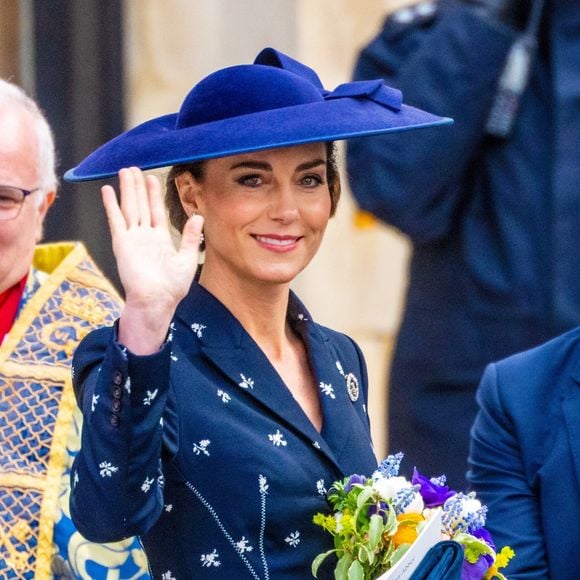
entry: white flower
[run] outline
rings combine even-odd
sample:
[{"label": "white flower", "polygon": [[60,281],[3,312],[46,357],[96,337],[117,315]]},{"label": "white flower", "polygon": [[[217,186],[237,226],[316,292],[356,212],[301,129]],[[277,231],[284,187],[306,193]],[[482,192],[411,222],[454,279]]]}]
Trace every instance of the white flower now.
[{"label": "white flower", "polygon": [[115,466],[113,466],[110,462],[106,461],[99,463],[100,473],[101,477],[111,477],[113,473],[117,472],[119,468]]},{"label": "white flower", "polygon": [[319,387],[323,394],[327,395],[328,396],[333,399],[337,398],[336,397],[332,386],[333,385],[322,382],[320,382]]},{"label": "white flower", "polygon": [[131,392],[131,384],[130,377],[127,377],[124,387],[127,393],[130,394]]},{"label": "white flower", "polygon": [[470,528],[476,529],[485,525],[487,509],[475,496],[475,492],[471,492],[467,494],[459,493],[447,499],[443,507],[442,521],[444,529],[451,535],[458,531],[469,531]]},{"label": "white flower", "polygon": [[202,440],[197,444],[193,444],[193,451],[196,455],[200,455],[202,453],[207,456],[211,456],[207,449],[211,443],[210,440],[204,440],[206,439]]},{"label": "white flower", "polygon": [[254,382],[252,378],[246,377],[242,374],[240,372],[240,376],[242,380],[239,384],[239,386],[245,389],[253,389],[254,385]]},{"label": "white flower", "polygon": [[207,327],[205,325],[198,323],[192,323],[191,328],[194,333],[198,338],[202,338],[203,334],[203,330]]},{"label": "white flower", "polygon": [[284,435],[277,429],[276,433],[274,434],[269,434],[267,438],[271,441],[274,446],[287,446],[287,441],[284,440]]},{"label": "white flower", "polygon": [[315,448],[317,449],[321,449],[320,443],[317,441],[315,441],[312,443]]},{"label": "white flower", "polygon": [[92,396],[91,407],[91,412],[94,412],[99,399],[100,395],[93,394]]},{"label": "white flower", "polygon": [[327,491],[325,487],[324,479],[321,479],[316,482],[317,489],[319,494],[321,495],[325,495],[327,492]]},{"label": "white flower", "polygon": [[238,553],[242,554],[245,552],[249,552],[253,550],[253,547],[248,544],[248,540],[243,535],[240,541],[235,543],[235,547],[238,552]]},{"label": "white flower", "polygon": [[218,389],[217,392],[218,397],[221,398],[221,399],[223,403],[229,403],[231,399],[231,396],[227,393],[221,389]]},{"label": "white flower", "polygon": [[143,399],[143,405],[150,406],[152,401],[155,399],[158,393],[158,388],[153,391],[147,390],[146,393],[147,396]]},{"label": "white flower", "polygon": [[79,479],[78,473],[75,469],[73,480],[73,487],[76,487],[77,483],[78,485]]},{"label": "white flower", "polygon": [[176,580],[174,576],[172,574],[170,570],[167,570],[166,572],[162,574],[161,579],[162,580]]},{"label": "white flower", "polygon": [[168,504],[164,506],[165,511],[169,513],[170,512],[172,511],[173,507],[173,505],[172,504]]},{"label": "white flower", "polygon": [[421,513],[424,508],[424,502],[419,492],[419,486],[414,485],[405,478],[401,476],[394,476],[392,477],[379,477],[374,480],[372,486],[379,494],[383,499],[391,501],[397,514],[406,513]]},{"label": "white flower", "polygon": [[171,354],[170,357],[173,362],[177,362],[178,361],[178,357],[173,354]]},{"label": "white flower", "polygon": [[259,474],[259,490],[260,494],[264,494],[264,495],[268,493],[269,486],[267,482],[267,478],[263,475]]},{"label": "white flower", "polygon": [[215,548],[212,553],[208,554],[201,555],[201,562],[203,567],[217,567],[221,565],[221,563],[219,560],[219,555]]},{"label": "white flower", "polygon": [[296,548],[300,542],[300,535],[299,531],[295,531],[295,532],[290,533],[288,537],[285,538],[285,542],[286,542],[292,547]]},{"label": "white flower", "polygon": [[152,484],[154,483],[154,479],[153,478],[149,479],[147,476],[141,487],[141,490],[145,493],[149,492],[150,489]]}]

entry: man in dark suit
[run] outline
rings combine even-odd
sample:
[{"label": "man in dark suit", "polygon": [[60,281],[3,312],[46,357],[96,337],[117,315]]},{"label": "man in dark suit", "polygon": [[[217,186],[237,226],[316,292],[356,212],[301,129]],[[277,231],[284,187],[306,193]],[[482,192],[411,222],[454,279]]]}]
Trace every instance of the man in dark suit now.
[{"label": "man in dark suit", "polygon": [[[452,129],[444,132],[424,131],[418,140],[402,134],[395,143],[388,135],[349,143],[349,168],[353,192],[361,207],[409,236],[414,245],[406,303],[390,377],[389,450],[404,450],[409,460],[427,473],[446,473],[451,484],[460,488],[465,476],[470,427],[476,414],[474,394],[486,364],[534,346],[580,324],[580,270],[577,264],[577,232],[580,226],[580,165],[577,160],[580,143],[580,13],[572,0],[548,0],[543,9],[539,0],[442,0],[404,9],[388,18],[381,33],[363,50],[354,75],[358,79],[380,76],[401,89],[412,104],[456,119]],[[525,85],[525,64],[530,56],[529,82]],[[515,67],[505,69],[509,54]],[[535,40],[538,50],[529,52]]]},{"label": "man in dark suit", "polygon": [[487,368],[478,392],[479,411],[472,432],[469,479],[482,500],[489,508],[487,526],[498,545],[510,545],[517,554],[505,571],[508,578],[575,580],[579,575],[580,556],[578,550],[580,523],[578,516],[580,501],[580,329],[576,329],[537,348],[514,356]]}]

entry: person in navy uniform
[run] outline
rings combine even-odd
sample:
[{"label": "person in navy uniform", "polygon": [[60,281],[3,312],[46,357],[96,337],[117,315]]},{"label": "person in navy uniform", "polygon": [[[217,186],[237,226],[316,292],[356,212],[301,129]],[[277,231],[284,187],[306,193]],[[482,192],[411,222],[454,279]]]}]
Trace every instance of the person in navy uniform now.
[{"label": "person in navy uniform", "polygon": [[388,17],[379,35],[361,52],[354,75],[356,79],[382,77],[390,84],[401,88],[411,104],[455,119],[450,131],[423,131],[419,140],[403,134],[395,141],[386,136],[351,142],[348,148],[348,167],[353,193],[363,209],[406,234],[413,244],[406,301],[389,378],[389,450],[404,449],[410,462],[425,471],[446,473],[449,483],[460,488],[465,478],[470,428],[476,413],[475,392],[486,364],[541,343],[580,324],[580,271],[576,262],[576,232],[580,226],[580,197],[577,192],[580,170],[576,158],[580,145],[580,15],[576,2],[561,0],[499,0],[459,1],[443,0],[403,9]]},{"label": "person in navy uniform", "polygon": [[[85,536],[99,542],[138,534],[144,545],[154,578],[306,578],[315,555],[332,548],[329,538],[311,522],[314,513],[328,509],[325,493],[334,481],[352,473],[371,473],[377,465],[371,444],[367,406],[367,375],[361,351],[349,337],[318,325],[290,288],[291,282],[315,255],[341,192],[332,140],[450,122],[403,104],[400,92],[377,81],[344,84],[331,92],[324,89],[314,70],[272,49],[264,49],[253,64],[225,68],[200,81],[187,96],[179,113],[153,119],[105,144],[64,176],[72,181],[110,177],[120,172],[120,205],[111,186],[102,189],[117,264],[127,301],[117,325],[89,335],[77,350],[73,364],[77,399],[84,416],[82,446],[72,469],[71,516]],[[167,225],[159,181],[141,170],[173,165],[167,179],[166,203],[172,224],[183,234],[176,250]],[[194,281],[201,239],[205,256],[200,275]],[[318,577],[330,577],[330,567]]]}]

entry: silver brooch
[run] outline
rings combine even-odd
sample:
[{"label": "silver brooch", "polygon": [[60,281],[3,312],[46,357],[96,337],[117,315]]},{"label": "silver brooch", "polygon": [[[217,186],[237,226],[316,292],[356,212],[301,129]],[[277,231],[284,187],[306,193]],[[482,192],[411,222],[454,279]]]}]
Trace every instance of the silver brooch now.
[{"label": "silver brooch", "polygon": [[356,402],[358,400],[360,393],[359,382],[356,376],[352,372],[345,375],[346,384],[349,396],[352,402]]}]

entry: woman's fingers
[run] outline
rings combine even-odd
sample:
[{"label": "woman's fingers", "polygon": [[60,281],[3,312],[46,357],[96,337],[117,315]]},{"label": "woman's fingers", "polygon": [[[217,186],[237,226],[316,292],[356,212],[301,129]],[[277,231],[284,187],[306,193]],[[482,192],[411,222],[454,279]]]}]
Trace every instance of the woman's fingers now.
[{"label": "woman's fingers", "polygon": [[131,167],[130,170],[133,176],[133,182],[135,190],[135,196],[138,215],[138,225],[147,226],[151,226],[151,217],[148,187],[145,176],[139,168],[135,167]]},{"label": "woman's fingers", "polygon": [[120,205],[127,227],[137,226],[139,222],[139,214],[133,173],[130,168],[124,168],[119,171]]},{"label": "woman's fingers", "polygon": [[146,186],[148,191],[148,195],[150,212],[150,221],[152,227],[167,227],[167,219],[163,199],[163,194],[161,184],[158,178],[153,175],[148,175],[146,178]]},{"label": "woman's fingers", "polygon": [[114,237],[121,231],[127,228],[125,218],[118,204],[115,191],[113,187],[109,185],[106,185],[101,188],[101,194],[103,203],[106,213],[112,237]]}]

